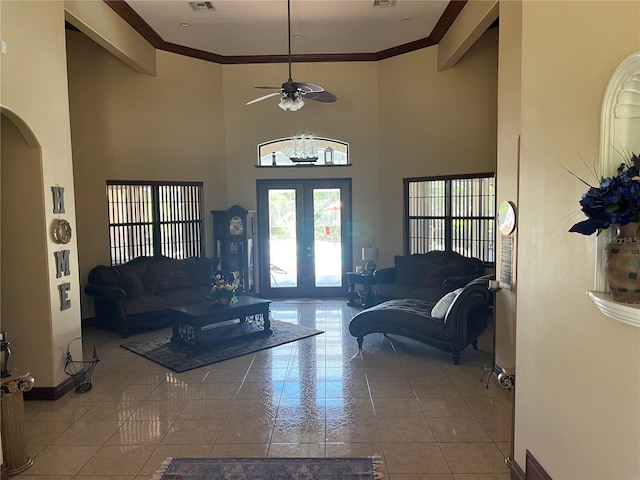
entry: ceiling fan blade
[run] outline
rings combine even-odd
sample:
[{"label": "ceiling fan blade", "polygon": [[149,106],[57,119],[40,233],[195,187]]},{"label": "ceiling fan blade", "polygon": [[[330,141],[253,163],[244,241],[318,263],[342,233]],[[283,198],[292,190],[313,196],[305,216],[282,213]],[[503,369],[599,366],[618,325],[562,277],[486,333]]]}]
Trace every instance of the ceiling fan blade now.
[{"label": "ceiling fan blade", "polygon": [[271,97],[275,96],[279,96],[282,94],[279,92],[275,92],[268,94],[250,101],[246,103],[246,105],[250,105],[258,102]]},{"label": "ceiling fan blade", "polygon": [[282,87],[268,86],[256,86],[254,88],[259,89],[263,89],[280,90],[281,88]]},{"label": "ceiling fan blade", "polygon": [[324,88],[318,85],[307,82],[293,82],[296,87],[302,92],[305,94],[312,93],[316,93],[323,92]]},{"label": "ceiling fan blade", "polygon": [[337,101],[337,96],[331,92],[325,91],[320,92],[316,92],[304,95],[304,98],[313,100],[325,103],[329,103]]}]

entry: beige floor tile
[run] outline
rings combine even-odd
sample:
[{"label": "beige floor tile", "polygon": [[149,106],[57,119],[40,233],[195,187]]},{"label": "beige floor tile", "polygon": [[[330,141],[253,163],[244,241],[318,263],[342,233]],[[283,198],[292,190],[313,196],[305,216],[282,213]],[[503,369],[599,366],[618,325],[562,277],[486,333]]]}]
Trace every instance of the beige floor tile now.
[{"label": "beige floor tile", "polygon": [[454,476],[451,474],[426,474],[393,474],[388,476],[389,480],[454,480]]},{"label": "beige floor tile", "polygon": [[[82,395],[71,393],[55,401],[25,401],[27,450],[35,463],[25,480],[47,480],[51,475],[66,480],[149,480],[165,457],[367,456],[378,453],[385,457],[386,478],[393,480],[454,480],[442,452],[446,450],[456,469],[455,480],[503,480],[506,470],[501,470],[504,456],[510,451],[510,393],[499,387],[492,377],[489,390],[480,379],[490,354],[465,350],[459,366],[452,365],[446,353],[398,336],[367,335],[362,352],[348,330],[349,321],[359,309],[348,307],[343,300],[292,300],[272,302],[272,317],[324,330],[325,334],[178,374],[119,347],[123,341],[117,334],[90,328],[85,332],[96,344],[101,360],[94,374],[92,391]],[[153,338],[171,329],[134,333],[130,339]],[[475,462],[472,472],[462,460]],[[474,446],[469,455],[464,446]]]},{"label": "beige floor tile", "polygon": [[238,382],[215,382],[213,383],[208,383],[200,385],[200,390],[201,394],[200,399],[235,399],[242,383]]},{"label": "beige floor tile", "polygon": [[48,446],[33,458],[33,464],[28,471],[28,475],[75,475],[95,454],[99,450],[100,446]]},{"label": "beige floor tile", "polygon": [[480,417],[478,420],[489,434],[494,442],[510,442],[512,434],[512,421],[511,417]]},{"label": "beige floor tile", "polygon": [[209,400],[190,400],[177,418],[187,420],[214,419],[225,419],[228,415],[232,406],[232,401],[224,400],[207,399]]},{"label": "beige floor tile", "polygon": [[183,444],[204,444],[213,445],[221,429],[223,420],[218,419],[212,420],[176,420],[165,435],[161,442],[163,444],[172,444],[176,445]]},{"label": "beige floor tile", "polygon": [[29,421],[25,422],[25,443],[28,445],[48,445],[52,442],[65,431],[74,424],[73,420],[69,420],[65,421]]},{"label": "beige floor tile", "polygon": [[141,420],[128,420],[112,435],[106,443],[106,445],[152,445],[159,444],[162,439],[169,429],[171,425],[171,421]]},{"label": "beige floor tile", "polygon": [[504,457],[494,443],[443,443],[439,445],[452,473],[508,473],[509,470],[504,461]]},{"label": "beige floor tile", "polygon": [[51,445],[103,445],[120,427],[119,422],[76,422],[53,441]]},{"label": "beige floor tile", "polygon": [[172,421],[176,419],[187,405],[188,400],[183,400],[175,401],[167,400],[163,401],[153,400],[148,400],[142,403],[132,414],[129,418],[131,420],[144,420],[167,421]]},{"label": "beige floor tile", "polygon": [[117,422],[121,424],[125,422],[142,403],[143,402],[92,402],[91,407],[77,422]]},{"label": "beige floor tile", "polygon": [[383,443],[384,457],[387,470],[390,475],[401,474],[450,473],[449,467],[437,444],[433,443]]},{"label": "beige floor tile", "polygon": [[424,414],[420,405],[420,404],[416,398],[395,398],[391,399],[385,398],[376,398],[373,402],[376,417],[380,419],[389,418],[394,418],[399,416],[424,418]]},{"label": "beige floor tile", "polygon": [[378,455],[382,456],[383,451],[381,443],[361,442],[356,442],[348,443],[341,442],[337,443],[326,443],[326,458],[357,458],[368,457],[374,455]]},{"label": "beige floor tile", "polygon": [[492,440],[481,424],[476,418],[470,417],[457,418],[451,417],[443,417],[441,418],[429,418],[428,422],[438,442],[491,442]]},{"label": "beige floor tile", "polygon": [[268,452],[267,456],[271,458],[272,457],[282,458],[291,457],[301,458],[305,457],[310,458],[325,458],[325,443],[318,444],[306,443],[293,443],[289,444],[283,443],[271,443]]},{"label": "beige floor tile", "polygon": [[271,443],[325,443],[325,423],[324,419],[307,419],[278,419],[275,423],[271,438]]},{"label": "beige floor tile", "polygon": [[512,417],[511,408],[511,403],[508,398],[507,398],[502,395],[496,395],[489,397],[465,397],[465,400],[473,412],[478,417]]},{"label": "beige floor tile", "polygon": [[389,418],[378,418],[378,429],[383,443],[405,442],[414,443],[428,443],[435,442],[436,440],[426,419],[413,417],[391,417]]},{"label": "beige floor tile", "polygon": [[155,447],[138,445],[130,446],[104,446],[98,450],[94,456],[88,461],[80,471],[78,475],[102,475],[107,472],[113,475],[137,475],[154,451]]},{"label": "beige floor tile", "polygon": [[146,474],[151,475],[157,472],[160,468],[163,461],[170,457],[173,458],[207,458],[211,450],[211,445],[202,445],[193,444],[189,445],[160,445],[156,448],[143,466],[139,473],[139,474],[144,475]]},{"label": "beige floor tile", "polygon": [[263,444],[233,444],[215,443],[208,457],[217,458],[232,458],[236,457],[241,458],[266,458],[269,446],[267,443]]},{"label": "beige floor tile", "polygon": [[473,417],[473,413],[464,400],[460,397],[456,398],[450,397],[427,397],[429,398],[419,397],[419,401],[422,407],[424,413],[427,418],[434,417]]},{"label": "beige floor tile", "polygon": [[505,473],[505,474],[454,474],[454,480],[510,480],[511,477],[510,474]]},{"label": "beige floor tile", "polygon": [[369,384],[372,399],[389,398],[415,398],[415,394],[409,382],[407,381],[370,381]]}]

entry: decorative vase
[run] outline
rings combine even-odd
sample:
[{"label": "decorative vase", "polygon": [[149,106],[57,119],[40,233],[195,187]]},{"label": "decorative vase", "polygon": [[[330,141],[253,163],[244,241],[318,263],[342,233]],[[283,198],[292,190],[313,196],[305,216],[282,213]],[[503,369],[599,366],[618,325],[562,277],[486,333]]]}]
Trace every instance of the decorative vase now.
[{"label": "decorative vase", "polygon": [[640,303],[640,223],[633,222],[623,226],[615,225],[618,234],[605,246],[604,255],[604,266],[611,296],[614,301],[626,303]]}]

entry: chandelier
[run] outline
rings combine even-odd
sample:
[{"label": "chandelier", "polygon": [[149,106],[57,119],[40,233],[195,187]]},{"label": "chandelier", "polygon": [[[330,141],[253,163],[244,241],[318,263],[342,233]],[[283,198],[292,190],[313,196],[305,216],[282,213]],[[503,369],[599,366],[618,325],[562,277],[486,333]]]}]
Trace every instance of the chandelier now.
[{"label": "chandelier", "polygon": [[[297,163],[301,163],[305,162],[312,163],[318,160],[317,148],[315,144],[313,136],[304,134],[295,136],[292,139],[293,145],[285,149],[283,153],[293,162]],[[301,103],[303,103],[301,99],[297,98]]]}]

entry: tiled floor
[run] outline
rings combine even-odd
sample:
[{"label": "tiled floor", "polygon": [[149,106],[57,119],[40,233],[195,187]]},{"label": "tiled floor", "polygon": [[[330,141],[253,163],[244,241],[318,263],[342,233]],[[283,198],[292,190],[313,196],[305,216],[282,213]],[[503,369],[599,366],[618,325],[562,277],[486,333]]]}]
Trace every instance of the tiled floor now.
[{"label": "tiled floor", "polygon": [[[507,480],[509,476],[504,460],[510,449],[511,405],[509,394],[491,380],[488,390],[480,379],[492,356],[481,347],[490,347],[490,333],[485,333],[479,351],[464,350],[459,367],[452,364],[445,353],[404,338],[369,334],[359,354],[355,339],[348,334],[348,322],[357,310],[347,306],[344,300],[273,302],[272,318],[322,329],[324,334],[180,374],[172,372],[119,347],[123,340],[116,335],[90,328],[82,336],[95,343],[100,360],[96,368],[90,393],[79,395],[72,392],[57,401],[25,401],[27,446],[35,464],[15,479],[24,480],[126,480],[149,479],[166,457],[319,457],[383,455],[387,480]],[[130,337],[156,336],[158,331]]]}]

